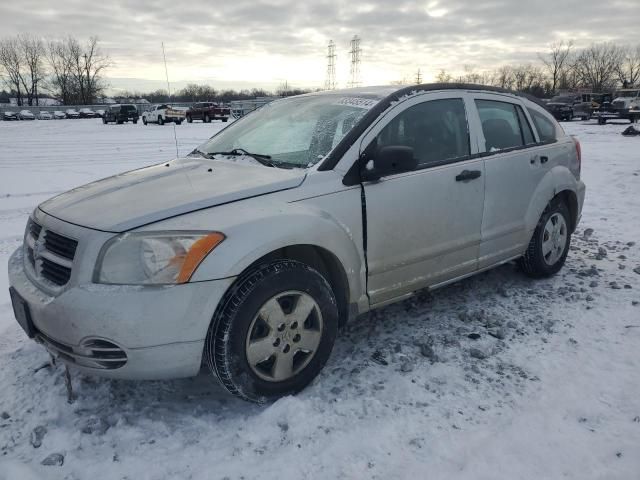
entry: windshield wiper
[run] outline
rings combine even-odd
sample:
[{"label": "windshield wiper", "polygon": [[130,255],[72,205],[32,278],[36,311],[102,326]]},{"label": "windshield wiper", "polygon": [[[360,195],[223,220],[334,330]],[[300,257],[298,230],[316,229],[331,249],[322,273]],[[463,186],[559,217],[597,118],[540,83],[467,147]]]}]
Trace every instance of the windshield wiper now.
[{"label": "windshield wiper", "polygon": [[205,158],[209,158],[207,153],[206,153],[202,151],[197,148],[196,148],[188,154],[189,156],[193,155],[197,155],[201,156]]},{"label": "windshield wiper", "polygon": [[272,156],[268,155],[255,153],[251,153],[241,148],[236,148],[232,150],[227,152],[219,151],[221,152],[213,152],[204,154],[207,158],[211,158],[216,155],[237,156],[248,156],[254,159],[263,165],[271,167],[276,167],[276,164],[270,160]]}]

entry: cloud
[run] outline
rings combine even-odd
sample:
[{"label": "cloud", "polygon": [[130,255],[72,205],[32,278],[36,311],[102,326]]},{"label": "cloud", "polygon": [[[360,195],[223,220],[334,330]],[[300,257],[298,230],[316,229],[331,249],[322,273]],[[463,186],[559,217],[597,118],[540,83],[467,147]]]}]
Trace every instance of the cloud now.
[{"label": "cloud", "polygon": [[297,0],[233,0],[202,1],[151,0],[94,2],[83,0],[23,0],[18,3],[3,2],[0,6],[0,36],[25,32],[51,37],[75,36],[82,39],[96,34],[101,40],[102,48],[116,63],[109,73],[118,85],[126,85],[126,78],[158,83],[164,76],[160,43],[165,42],[171,78],[176,82],[201,81],[230,85],[236,82],[240,85],[273,86],[287,79],[291,85],[320,86],[324,82],[326,44],[330,38],[337,43],[339,84],[347,82],[349,40],[356,33],[362,38],[362,70],[364,83],[383,83],[409,76],[419,68],[429,78],[443,68],[456,72],[468,64],[480,68],[492,68],[506,63],[535,61],[537,52],[544,52],[548,44],[557,39],[574,39],[579,47],[600,41],[639,42],[640,9],[636,0],[539,0],[535,1],[509,0],[414,0],[347,2],[336,0],[301,1]]}]

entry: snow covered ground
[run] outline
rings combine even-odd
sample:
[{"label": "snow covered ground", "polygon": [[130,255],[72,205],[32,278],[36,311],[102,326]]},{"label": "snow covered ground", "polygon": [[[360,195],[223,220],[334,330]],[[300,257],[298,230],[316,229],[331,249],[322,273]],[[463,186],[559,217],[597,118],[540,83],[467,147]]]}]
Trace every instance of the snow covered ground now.
[{"label": "snow covered ground", "polygon": [[[5,274],[0,272],[0,480],[31,478],[100,479],[336,479],[340,478],[521,479],[640,479],[640,272],[640,208],[640,138],[625,138],[618,134],[627,126],[572,123],[563,126],[582,141],[587,201],[566,267],[553,279],[532,282],[511,265],[374,312],[348,326],[339,338],[328,365],[318,379],[302,393],[266,406],[250,405],[226,395],[205,373],[194,379],[166,382],[121,382],[75,375],[72,380],[78,397],[74,404],[67,404],[62,367],[49,367],[45,350],[27,339],[13,319]],[[60,191],[117,172],[167,160],[175,155],[172,126],[103,125],[97,120],[0,123],[0,270],[5,272],[9,254],[20,245],[27,216],[38,203]],[[223,124],[186,124],[176,127],[181,154],[189,152]],[[41,461],[55,452],[64,456],[63,466],[40,466]]]}]

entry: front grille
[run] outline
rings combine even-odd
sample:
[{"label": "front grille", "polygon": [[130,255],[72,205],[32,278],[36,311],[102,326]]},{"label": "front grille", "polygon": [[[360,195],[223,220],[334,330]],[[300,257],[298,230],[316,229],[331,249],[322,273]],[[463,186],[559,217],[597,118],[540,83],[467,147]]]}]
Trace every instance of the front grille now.
[{"label": "front grille", "polygon": [[58,264],[46,258],[40,258],[41,266],[41,275],[48,280],[60,286],[65,285],[69,281],[71,274],[71,269],[67,267]]},{"label": "front grille", "polygon": [[48,230],[47,230],[44,237],[45,241],[45,248],[49,251],[73,261],[78,242],[77,241],[63,236]]},{"label": "front grille", "polygon": [[77,240],[62,235],[52,231],[29,219],[26,230],[24,251],[26,260],[34,271],[36,278],[41,278],[58,286],[63,286],[67,284],[71,276],[73,262],[78,244]]},{"label": "front grille", "polygon": [[83,342],[80,347],[74,347],[64,344],[49,337],[41,332],[36,333],[36,340],[43,344],[53,355],[59,357],[64,361],[86,367],[107,370],[113,370],[123,367],[127,362],[128,358],[126,352],[117,345],[109,341],[100,339],[89,339]]}]

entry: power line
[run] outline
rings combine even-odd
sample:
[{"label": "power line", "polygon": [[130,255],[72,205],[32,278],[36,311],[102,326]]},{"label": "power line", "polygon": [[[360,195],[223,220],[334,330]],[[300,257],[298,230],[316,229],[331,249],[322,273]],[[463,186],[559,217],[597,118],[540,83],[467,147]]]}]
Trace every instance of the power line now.
[{"label": "power line", "polygon": [[360,72],[361,56],[362,50],[360,47],[360,43],[361,39],[355,34],[351,41],[351,48],[350,52],[351,59],[350,76],[349,87],[351,88],[356,87],[361,85]]},{"label": "power line", "polygon": [[327,74],[325,82],[325,90],[334,90],[336,87],[336,62],[335,43],[331,39],[328,44],[327,63]]}]

